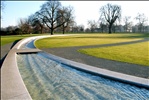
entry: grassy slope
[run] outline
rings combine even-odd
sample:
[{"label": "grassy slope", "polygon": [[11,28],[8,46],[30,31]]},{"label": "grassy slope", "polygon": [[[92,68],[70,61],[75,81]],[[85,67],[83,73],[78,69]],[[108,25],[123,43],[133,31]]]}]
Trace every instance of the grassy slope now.
[{"label": "grassy slope", "polygon": [[79,50],[79,52],[93,56],[97,57],[102,58],[113,60],[125,62],[137,64],[148,66],[149,66],[149,41],[147,42],[145,42],[133,44],[119,46],[107,47],[99,48],[83,49]]}]

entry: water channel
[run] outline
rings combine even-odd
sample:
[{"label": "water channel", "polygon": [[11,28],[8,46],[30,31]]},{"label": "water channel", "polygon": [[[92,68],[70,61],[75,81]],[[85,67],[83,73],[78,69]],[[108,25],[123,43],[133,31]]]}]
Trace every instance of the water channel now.
[{"label": "water channel", "polygon": [[104,78],[98,75],[95,75],[75,69],[71,67],[60,63],[48,58],[47,53],[41,52],[40,53],[30,54],[18,54],[17,57],[17,61],[20,73],[31,96],[34,100],[48,100],[46,99],[55,100],[149,100],[149,90],[145,89],[146,88],[141,88],[127,84]]},{"label": "water channel", "polygon": [[[104,78],[99,75],[95,75],[90,73],[84,72],[67,65],[65,65],[60,62],[58,62],[49,58],[48,54],[44,52],[39,52],[41,53],[25,54],[17,54],[17,61],[19,70],[25,84],[32,98],[32,99],[37,100],[149,100],[149,90],[145,88],[142,88],[128,84],[115,81],[111,79]],[[34,39],[26,43],[21,46],[21,49],[28,49],[35,48],[34,43]]]}]

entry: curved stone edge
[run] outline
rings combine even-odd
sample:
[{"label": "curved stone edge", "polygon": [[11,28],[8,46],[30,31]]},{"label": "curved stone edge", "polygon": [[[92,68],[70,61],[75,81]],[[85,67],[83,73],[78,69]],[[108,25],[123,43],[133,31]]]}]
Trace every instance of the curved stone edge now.
[{"label": "curved stone edge", "polygon": [[[23,81],[18,68],[17,66],[17,62],[16,55],[17,49],[15,45],[8,53],[8,54],[5,59],[2,65],[1,70],[1,98],[2,100],[15,99],[24,100],[22,99],[30,100],[32,99]],[[17,43],[17,45],[22,42],[24,40],[20,40],[22,41],[19,41],[19,43]]]},{"label": "curved stone edge", "polygon": [[26,86],[25,86],[21,76],[19,72],[19,70],[17,66],[16,59],[16,51],[14,50],[10,50],[10,51],[4,61],[1,69],[1,98],[2,100],[15,99],[26,99],[31,100],[31,97],[26,88]]},{"label": "curved stone edge", "polygon": [[16,57],[17,53],[34,52],[38,52],[42,50],[35,49],[33,50],[34,49],[29,50],[23,49],[19,49],[21,45],[32,39],[34,39],[37,37],[29,37],[31,38],[26,38],[19,41],[8,53],[8,54],[5,59],[2,65],[1,70],[1,99],[4,100],[12,99],[25,100],[23,99],[28,100],[32,100],[32,99],[24,83],[24,81],[23,81],[21,76],[17,65],[17,61]]},{"label": "curved stone edge", "polygon": [[[13,47],[8,53],[2,65],[1,70],[1,100],[15,99],[20,100],[32,100],[32,99],[28,91],[20,74],[17,64],[17,58],[16,60],[17,53],[30,53],[41,52],[41,50],[35,48],[27,49],[22,49],[20,48],[21,46],[29,41],[34,40],[39,38],[42,39],[40,38],[53,37],[50,35],[46,35],[44,36],[37,36],[25,38],[21,40],[16,44]],[[63,36],[61,35],[53,35],[56,36]]]}]

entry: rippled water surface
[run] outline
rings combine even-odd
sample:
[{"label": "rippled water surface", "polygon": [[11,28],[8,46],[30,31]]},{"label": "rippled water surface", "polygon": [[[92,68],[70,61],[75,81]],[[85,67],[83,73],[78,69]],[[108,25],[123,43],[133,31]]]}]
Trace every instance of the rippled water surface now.
[{"label": "rippled water surface", "polygon": [[34,100],[48,100],[46,99],[55,100],[149,100],[149,90],[143,88],[139,88],[131,85],[122,83],[107,79],[87,73],[80,71],[70,67],[57,62],[52,60],[45,56],[45,53],[40,53],[36,54],[25,54],[17,55],[18,64],[21,75],[31,96]]}]

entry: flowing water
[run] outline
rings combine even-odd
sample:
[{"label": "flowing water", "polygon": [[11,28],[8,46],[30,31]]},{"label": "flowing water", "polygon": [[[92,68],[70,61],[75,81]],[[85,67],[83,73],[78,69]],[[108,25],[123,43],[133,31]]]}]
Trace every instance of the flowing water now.
[{"label": "flowing water", "polygon": [[17,55],[18,64],[19,70],[27,88],[31,96],[34,100],[86,100],[149,100],[149,90],[145,89],[146,88],[141,88],[127,84],[122,83],[108,79],[88,73],[81,71],[78,70],[62,64],[58,62],[52,60],[45,56],[45,55],[49,55],[44,53],[30,54],[21,54]]}]

